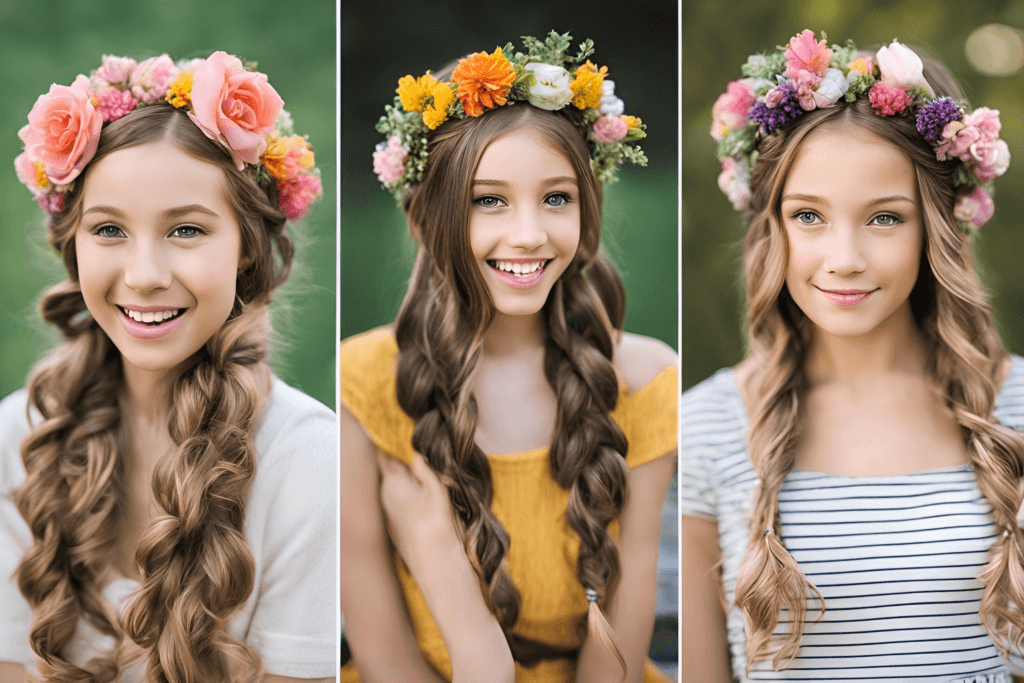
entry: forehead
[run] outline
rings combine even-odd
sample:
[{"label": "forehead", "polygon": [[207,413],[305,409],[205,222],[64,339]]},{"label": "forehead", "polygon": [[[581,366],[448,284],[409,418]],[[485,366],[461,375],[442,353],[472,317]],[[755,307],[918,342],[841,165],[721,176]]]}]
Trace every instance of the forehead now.
[{"label": "forehead", "polygon": [[83,208],[99,205],[116,207],[126,212],[158,213],[165,208],[199,203],[218,211],[229,210],[224,172],[219,166],[192,156],[165,139],[114,151],[93,164],[86,177],[83,187]]},{"label": "forehead", "polygon": [[783,196],[794,193],[828,197],[834,196],[873,197],[903,193],[915,199],[917,195],[916,177],[913,165],[908,156],[898,147],[876,134],[857,126],[831,127],[815,129],[802,141],[784,184]]},{"label": "forehead", "polygon": [[527,182],[534,179],[562,176],[576,177],[572,164],[565,154],[558,149],[535,128],[531,126],[524,126],[505,133],[491,142],[483,152],[474,179],[502,180]]}]

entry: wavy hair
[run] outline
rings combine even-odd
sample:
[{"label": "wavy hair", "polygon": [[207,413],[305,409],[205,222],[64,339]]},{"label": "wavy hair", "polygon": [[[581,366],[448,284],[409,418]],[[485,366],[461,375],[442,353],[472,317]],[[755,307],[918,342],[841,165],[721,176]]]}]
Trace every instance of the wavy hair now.
[{"label": "wavy hair", "polygon": [[[272,292],[288,277],[294,252],[272,179],[255,181],[251,173],[237,170],[226,151],[208,139],[186,115],[170,106],[154,105],[134,112],[104,127],[95,157],[66,196],[64,210],[49,219],[49,244],[61,254],[69,278],[42,295],[41,316],[60,330],[65,341],[33,370],[28,383],[28,404],[40,417],[20,446],[27,477],[15,493],[15,501],[32,534],[32,543],[16,570],[17,583],[33,612],[30,640],[44,682],[106,683],[117,679],[125,664],[146,657],[146,680],[155,683],[253,681],[261,673],[260,655],[228,634],[227,623],[253,590],[254,563],[243,529],[245,502],[258,460],[251,436],[270,386],[271,372],[267,364],[268,310]],[[120,353],[87,310],[80,287],[74,236],[82,211],[84,179],[98,160],[118,150],[164,140],[224,170],[225,190],[241,231],[241,253],[234,305],[225,324],[181,369],[171,387],[168,430],[175,449],[157,463],[152,481],[153,495],[161,510],[142,535],[135,557],[142,585],[119,617],[100,594],[112,571],[110,559],[124,522],[126,437]],[[114,639],[115,649],[80,666],[68,661],[62,652],[83,618],[97,631]]]},{"label": "wavy hair", "polygon": [[467,554],[485,589],[485,599],[507,636],[515,659],[529,666],[542,658],[571,654],[512,634],[520,610],[520,596],[507,567],[510,537],[491,509],[493,490],[488,458],[475,442],[477,403],[472,391],[473,378],[481,356],[484,335],[494,313],[489,293],[468,243],[472,180],[485,149],[493,140],[515,129],[530,125],[571,162],[580,188],[581,233],[578,251],[554,286],[542,311],[548,329],[543,370],[557,397],[557,419],[550,451],[551,476],[570,494],[565,519],[581,540],[576,573],[582,586],[597,593],[586,620],[587,634],[610,649],[626,669],[602,610],[616,589],[620,570],[618,551],[606,529],[622,510],[626,497],[626,438],[610,415],[618,399],[618,379],[611,360],[624,317],[625,295],[617,270],[599,250],[602,192],[591,167],[587,143],[575,125],[561,113],[547,112],[523,103],[489,112],[486,116],[452,121],[440,126],[430,140],[430,161],[423,180],[404,201],[411,225],[418,234],[419,248],[409,289],[395,323],[399,352],[395,389],[401,408],[417,422],[411,442],[447,486]]},{"label": "wavy hair", "polygon": [[[753,217],[742,246],[750,353],[757,368],[745,387],[754,404],[747,437],[750,460],[759,477],[751,511],[749,540],[736,583],[735,603],[743,613],[746,632],[747,667],[769,658],[776,669],[787,667],[798,654],[808,606],[816,598],[822,614],[825,601],[782,542],[778,492],[793,465],[804,419],[802,403],[807,388],[803,366],[813,326],[788,293],[785,283],[789,247],[780,212],[780,199],[788,173],[799,153],[801,144],[815,130],[858,127],[894,145],[912,162],[923,212],[924,252],[918,277],[910,296],[911,310],[926,342],[929,375],[941,391],[960,428],[981,491],[993,508],[992,518],[1001,535],[994,544],[988,564],[979,577],[985,586],[978,615],[997,647],[1020,649],[1024,641],[1024,619],[1018,606],[1024,605],[1024,536],[1016,522],[1024,470],[1024,437],[994,420],[995,398],[1008,355],[997,333],[990,304],[973,268],[969,239],[958,228],[953,215],[955,162],[938,162],[933,148],[919,135],[911,118],[875,116],[866,97],[810,112],[762,139],[751,179]],[[926,59],[925,76],[938,95],[964,99],[952,78],[939,64]],[[791,627],[781,639],[773,635],[784,609]]]}]

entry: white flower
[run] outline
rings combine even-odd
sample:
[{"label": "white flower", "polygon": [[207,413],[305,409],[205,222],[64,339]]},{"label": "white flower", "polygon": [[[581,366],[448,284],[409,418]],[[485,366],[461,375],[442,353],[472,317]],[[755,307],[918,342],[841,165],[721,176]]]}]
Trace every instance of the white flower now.
[{"label": "white flower", "polygon": [[606,116],[621,116],[624,112],[624,104],[622,100],[614,95],[614,82],[610,80],[606,79],[602,83],[602,96],[600,102],[599,109],[600,113]]},{"label": "white flower", "polygon": [[286,110],[282,108],[275,123],[275,128],[280,135],[290,135],[294,134],[293,121],[290,115]]},{"label": "white flower", "polygon": [[573,99],[573,94],[570,88],[571,76],[568,71],[559,66],[540,63],[530,63],[524,68],[534,74],[536,83],[528,89],[527,99],[530,104],[539,108],[547,110],[557,110],[566,106]]},{"label": "white flower", "polygon": [[829,68],[813,93],[813,98],[817,107],[820,108],[829,106],[837,101],[846,93],[849,87],[849,83],[841,70],[832,68]]},{"label": "white flower", "polygon": [[934,97],[934,92],[923,76],[923,65],[920,58],[910,49],[894,40],[890,46],[880,48],[876,56],[876,61],[880,71],[882,81],[894,86],[905,90],[915,86],[921,86],[929,95]]}]

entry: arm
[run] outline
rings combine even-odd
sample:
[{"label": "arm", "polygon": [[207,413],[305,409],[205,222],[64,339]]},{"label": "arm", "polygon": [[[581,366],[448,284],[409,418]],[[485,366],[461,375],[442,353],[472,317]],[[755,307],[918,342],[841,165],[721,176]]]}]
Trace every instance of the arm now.
[{"label": "arm", "polygon": [[[665,499],[676,461],[676,450],[652,461],[631,469],[629,473],[627,503],[619,517],[620,537],[618,543],[621,571],[619,586],[608,607],[607,618],[614,631],[627,666],[626,682],[640,683],[653,629],[656,594],[662,503]],[[621,668],[612,653],[588,639],[580,651],[576,680],[581,683],[620,681]]]},{"label": "arm", "polygon": [[719,597],[721,590],[719,565],[721,560],[717,524],[712,520],[683,515],[681,524],[683,565],[681,579],[682,601],[681,628],[682,645],[680,677],[681,683],[704,681],[715,683],[730,683],[733,679],[730,666],[725,615]]},{"label": "arm", "polygon": [[26,683],[26,675],[24,666],[22,664],[6,662],[0,662],[0,683]]}]

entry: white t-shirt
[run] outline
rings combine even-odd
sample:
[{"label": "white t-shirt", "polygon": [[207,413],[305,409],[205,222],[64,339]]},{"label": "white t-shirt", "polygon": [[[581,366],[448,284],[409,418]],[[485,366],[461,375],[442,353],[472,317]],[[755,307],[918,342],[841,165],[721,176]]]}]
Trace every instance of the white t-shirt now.
[{"label": "white t-shirt", "polygon": [[[336,595],[338,444],[338,420],[328,407],[275,378],[267,407],[258,424],[254,443],[260,459],[245,510],[245,534],[253,554],[255,569],[253,591],[228,626],[232,636],[249,644],[261,655],[266,673],[299,678],[329,677],[335,674],[338,648],[336,621],[338,600]],[[25,477],[19,446],[29,429],[26,414],[27,392],[23,389],[0,401],[0,661],[20,662],[34,672],[37,661],[27,641],[32,615],[12,575],[31,542],[31,533],[13,503],[12,492]],[[96,632],[83,618],[66,654],[72,663],[85,663],[94,653],[106,651],[112,641]],[[138,583],[123,578],[108,585],[102,593],[111,604],[123,608]],[[122,683],[142,681],[145,663],[141,662],[122,675]]]}]

